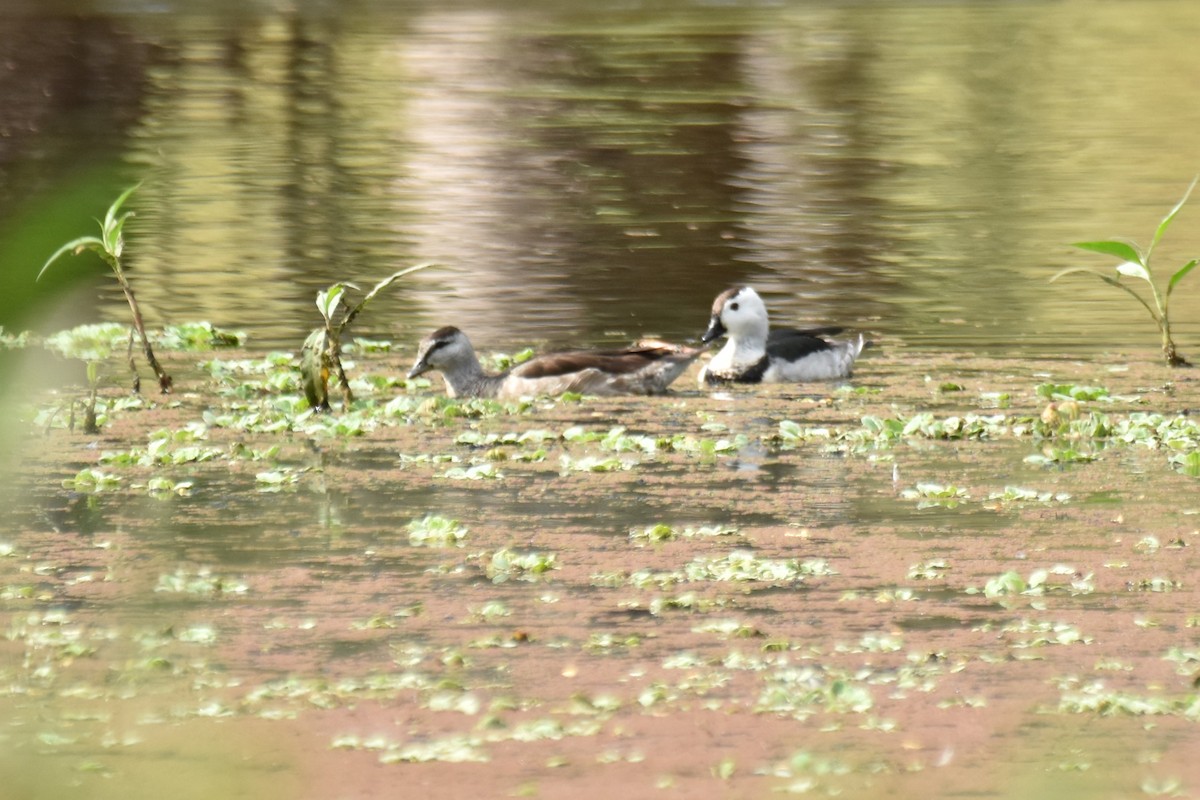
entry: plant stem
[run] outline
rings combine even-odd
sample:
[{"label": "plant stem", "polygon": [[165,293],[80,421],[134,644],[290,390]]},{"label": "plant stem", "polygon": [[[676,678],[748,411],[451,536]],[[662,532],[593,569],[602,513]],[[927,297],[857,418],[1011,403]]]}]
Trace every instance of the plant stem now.
[{"label": "plant stem", "polygon": [[1175,344],[1171,338],[1169,333],[1165,327],[1163,333],[1163,351],[1167,365],[1173,367],[1187,367],[1191,366],[1190,362],[1178,353]]},{"label": "plant stem", "polygon": [[353,395],[340,356],[341,345],[340,340],[340,327],[336,330],[332,327],[327,327],[328,353],[343,392],[344,411],[348,411],[353,401]]},{"label": "plant stem", "polygon": [[145,330],[143,319],[131,285],[125,277],[117,258],[105,253],[106,259],[112,268],[116,276],[131,309],[134,325],[139,335],[144,355],[155,374],[158,380],[161,393],[167,394],[171,391],[173,380],[165,371],[156,358]]},{"label": "plant stem", "polygon": [[134,329],[130,328],[127,344],[127,351],[126,355],[129,368],[133,377],[133,389],[134,393],[140,393],[140,378],[134,361],[133,352]]},{"label": "plant stem", "polygon": [[96,407],[97,395],[97,386],[93,384],[91,388],[88,403],[85,410],[84,431],[87,434],[95,434],[99,433],[99,427],[97,423]]}]

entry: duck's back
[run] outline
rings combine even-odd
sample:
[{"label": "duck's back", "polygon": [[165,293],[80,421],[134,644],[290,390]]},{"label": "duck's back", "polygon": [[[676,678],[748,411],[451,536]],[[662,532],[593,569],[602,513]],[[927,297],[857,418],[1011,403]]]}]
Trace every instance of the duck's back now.
[{"label": "duck's back", "polygon": [[515,367],[505,377],[506,384],[525,389],[525,393],[559,394],[568,391],[599,395],[652,394],[664,392],[671,383],[702,351],[658,342],[645,342],[626,349],[601,351],[566,351],[541,355]]},{"label": "duck's back", "polygon": [[828,341],[821,336],[839,334],[844,329],[837,327],[825,327],[804,330],[788,329],[771,330],[767,344],[767,354],[761,380],[767,382],[811,381],[830,380],[847,377],[851,373],[854,361],[861,352],[864,342],[862,337],[846,341]]}]

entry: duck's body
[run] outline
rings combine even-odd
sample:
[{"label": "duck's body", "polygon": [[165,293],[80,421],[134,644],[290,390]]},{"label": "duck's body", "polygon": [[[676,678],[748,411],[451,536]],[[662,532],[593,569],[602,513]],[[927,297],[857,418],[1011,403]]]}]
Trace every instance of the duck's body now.
[{"label": "duck's body", "polygon": [[828,327],[801,330],[791,329],[770,330],[766,306],[751,287],[733,287],[715,299],[709,325],[701,340],[706,343],[724,335],[728,337],[725,345],[701,371],[699,378],[701,385],[731,382],[750,383],[772,383],[834,380],[849,377],[865,342],[861,334],[855,340],[836,340],[823,338],[841,332],[842,328]]},{"label": "duck's body", "polygon": [[671,384],[703,350],[654,341],[643,341],[628,349],[609,351],[566,351],[537,356],[500,374],[492,375],[484,371],[469,340],[463,332],[451,325],[431,333],[420,344],[416,361],[408,374],[410,378],[435,369],[443,373],[447,394],[451,397],[478,397],[506,399],[540,395],[557,395],[568,391],[594,395],[663,394]]}]

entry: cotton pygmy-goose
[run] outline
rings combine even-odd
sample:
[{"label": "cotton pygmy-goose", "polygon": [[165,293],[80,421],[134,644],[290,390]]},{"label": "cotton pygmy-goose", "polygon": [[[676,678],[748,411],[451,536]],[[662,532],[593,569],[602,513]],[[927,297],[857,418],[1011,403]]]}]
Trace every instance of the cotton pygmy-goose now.
[{"label": "cotton pygmy-goose", "polygon": [[498,375],[487,374],[483,369],[468,337],[456,327],[448,326],[435,331],[420,342],[416,361],[407,375],[412,378],[431,370],[441,370],[449,397],[481,397],[507,399],[538,395],[557,395],[568,391],[594,395],[662,394],[704,349],[674,345],[654,340],[642,341],[627,349],[608,351],[576,351],[556,352],[537,356]]},{"label": "cotton pygmy-goose", "polygon": [[749,286],[729,288],[715,299],[708,328],[701,340],[706,343],[726,334],[728,338],[726,344],[701,371],[699,378],[701,384],[817,381],[845,378],[851,374],[854,362],[864,347],[864,340],[861,334],[854,340],[842,341],[822,338],[842,332],[842,328],[826,327],[803,330],[787,329],[770,330],[766,307],[759,295]]}]

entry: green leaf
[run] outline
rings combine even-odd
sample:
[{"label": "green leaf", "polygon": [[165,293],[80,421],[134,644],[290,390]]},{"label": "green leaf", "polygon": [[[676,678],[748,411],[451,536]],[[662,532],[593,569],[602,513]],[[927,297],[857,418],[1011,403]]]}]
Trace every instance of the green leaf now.
[{"label": "green leaf", "polygon": [[1131,261],[1127,261],[1120,264],[1116,267],[1117,272],[1122,275],[1139,278],[1147,282],[1151,282],[1150,272],[1141,264]]},{"label": "green leaf", "polygon": [[435,266],[434,262],[426,262],[397,271],[378,282],[354,308],[349,311],[338,327],[339,335],[373,298],[399,278],[414,272]]},{"label": "green leaf", "polygon": [[106,231],[111,230],[114,226],[119,227],[130,214],[123,215],[118,222],[117,213],[121,207],[132,194],[135,191],[141,186],[140,182],[128,188],[115,200],[106,213],[105,221],[101,227]]},{"label": "green leaf", "polygon": [[1082,249],[1114,256],[1123,260],[1137,263],[1144,264],[1144,258],[1135,244],[1119,241],[1095,241],[1074,243],[1072,246]]},{"label": "green leaf", "polygon": [[1167,296],[1169,297],[1176,284],[1200,263],[1200,260],[1193,259],[1172,275],[1169,281],[1167,289]]},{"label": "green leaf", "polygon": [[39,272],[35,282],[39,280],[52,263],[67,252],[73,251],[77,254],[85,249],[91,249],[99,253],[104,251],[105,246],[103,241],[94,236],[84,236],[68,242],[60,247],[45,263]]},{"label": "green leaf", "polygon": [[318,309],[326,321],[327,325],[332,325],[332,318],[347,288],[347,284],[338,283],[332,285],[326,290],[318,292],[316,303]]},{"label": "green leaf", "polygon": [[103,235],[106,245],[106,249],[115,257],[119,258],[123,249],[123,227],[127,219],[131,216],[133,216],[133,212],[127,212],[115,220],[111,225],[107,225],[103,231]]},{"label": "green leaf", "polygon": [[124,243],[122,233],[124,224],[133,213],[129,212],[118,215],[119,210],[126,201],[142,184],[138,183],[126,189],[110,206],[101,225],[102,235],[107,252],[115,258],[119,258],[122,252]]},{"label": "green leaf", "polygon": [[1070,274],[1084,273],[1093,275],[1096,277],[1109,282],[1115,282],[1111,277],[1103,274],[1094,269],[1086,267],[1072,267],[1060,271],[1050,278],[1048,282],[1055,282],[1060,278]]},{"label": "green leaf", "polygon": [[1196,175],[1182,198],[1164,218],[1157,229],[1147,254],[1147,258],[1162,237],[1168,227],[1178,213],[1189,198],[1198,181],[1200,181],[1200,175]]},{"label": "green leaf", "polygon": [[1156,310],[1140,295],[1129,286],[1110,276],[1099,272],[1093,269],[1084,267],[1076,267],[1063,270],[1051,277],[1049,282],[1053,282],[1059,278],[1069,274],[1078,273],[1087,273],[1095,276],[1107,283],[1128,293],[1144,306],[1156,322],[1160,319]]}]

